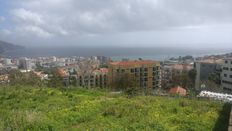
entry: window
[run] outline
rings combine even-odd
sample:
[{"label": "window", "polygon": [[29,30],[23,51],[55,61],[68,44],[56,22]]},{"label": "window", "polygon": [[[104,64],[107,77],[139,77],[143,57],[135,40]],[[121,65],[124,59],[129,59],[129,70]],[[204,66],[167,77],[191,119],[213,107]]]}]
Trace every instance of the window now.
[{"label": "window", "polygon": [[135,72],[139,72],[139,69],[137,68],[135,68]]},{"label": "window", "polygon": [[144,71],[148,71],[148,68],[144,68]]},{"label": "window", "polygon": [[135,77],[138,77],[140,75],[137,73],[135,73]]},{"label": "window", "polygon": [[144,78],[144,81],[148,81],[148,79],[146,78]]},{"label": "window", "polygon": [[223,67],[223,70],[229,70],[229,68],[227,67]]},{"label": "window", "polygon": [[156,71],[156,67],[153,67],[153,71]]},{"label": "window", "polygon": [[156,85],[156,82],[153,82],[153,86]]},{"label": "window", "polygon": [[232,82],[228,81],[224,81],[223,79],[222,83],[231,84],[232,86]]},{"label": "window", "polygon": [[232,75],[230,75],[230,78],[232,78]]},{"label": "window", "polygon": [[148,73],[144,73],[144,76],[148,76]]},{"label": "window", "polygon": [[230,71],[232,71],[232,68],[230,68]]},{"label": "window", "polygon": [[133,69],[131,69],[131,73],[134,73],[136,71]]},{"label": "window", "polygon": [[225,60],[225,64],[229,63],[227,62],[229,61]]},{"label": "window", "polygon": [[147,85],[146,81],[144,84],[144,87],[148,86]]},{"label": "window", "polygon": [[224,74],[224,77],[227,77],[227,74]]}]

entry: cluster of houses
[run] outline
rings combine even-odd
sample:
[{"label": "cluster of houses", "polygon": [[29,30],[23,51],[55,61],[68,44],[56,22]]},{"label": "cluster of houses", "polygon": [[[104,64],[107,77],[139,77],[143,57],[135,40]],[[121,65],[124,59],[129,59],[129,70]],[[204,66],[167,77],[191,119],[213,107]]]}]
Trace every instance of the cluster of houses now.
[{"label": "cluster of houses", "polygon": [[129,74],[132,76],[136,77],[140,87],[147,92],[151,92],[155,89],[161,88],[165,86],[172,88],[169,92],[172,93],[176,93],[182,95],[187,95],[186,87],[172,87],[173,77],[181,74],[184,72],[188,72],[193,69],[196,70],[195,88],[201,90],[213,85],[207,84],[210,77],[216,84],[216,86],[221,87],[228,92],[232,91],[232,59],[228,58],[219,59],[211,58],[195,60],[191,57],[187,57],[183,58],[175,59],[174,58],[164,62],[149,60],[133,60],[113,61],[109,58],[102,56],[93,56],[88,58],[80,57],[67,57],[63,58],[59,57],[49,57],[27,58],[12,59],[6,58],[0,58],[0,69],[1,73],[0,78],[0,83],[10,82],[9,81],[8,73],[4,73],[4,71],[15,69],[19,69],[21,72],[25,72],[32,71],[39,77],[43,80],[49,79],[49,75],[42,72],[36,72],[35,69],[39,67],[43,69],[49,69],[55,67],[57,68],[57,72],[63,79],[65,84],[69,85],[70,80],[75,80],[75,84],[80,86],[92,88],[95,87],[99,87],[104,88],[109,86],[118,76],[122,76],[124,74]]}]

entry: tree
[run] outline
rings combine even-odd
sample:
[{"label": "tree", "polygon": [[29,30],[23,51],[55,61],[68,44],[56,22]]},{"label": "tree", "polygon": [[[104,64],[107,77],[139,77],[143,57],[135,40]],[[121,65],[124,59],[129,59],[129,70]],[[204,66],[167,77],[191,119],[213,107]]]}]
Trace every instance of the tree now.
[{"label": "tree", "polygon": [[23,76],[24,78],[23,74],[24,73],[22,73],[18,70],[12,70],[9,72],[9,76],[10,84],[13,85],[20,85],[24,84],[25,80],[22,79],[24,79]]},{"label": "tree", "polygon": [[48,84],[48,86],[58,88],[58,87],[62,87],[64,85],[63,80],[63,78],[59,76],[58,72],[56,70],[54,71],[53,71],[49,81]]},{"label": "tree", "polygon": [[82,77],[81,81],[80,81],[82,86],[89,88],[90,88],[90,81],[92,74],[95,69],[96,69],[98,68],[93,65],[96,65],[95,61],[91,60],[84,60],[80,62],[79,62],[78,66],[79,68],[79,72],[78,72],[81,77]]},{"label": "tree", "polygon": [[70,75],[69,80],[70,85],[75,86],[77,86],[77,80],[76,76],[71,76]]},{"label": "tree", "polygon": [[111,85],[114,89],[123,91],[126,94],[130,97],[133,96],[137,95],[139,92],[140,91],[138,78],[131,74],[127,73],[118,73],[115,77],[115,78],[111,84]]},{"label": "tree", "polygon": [[187,88],[192,87],[193,86],[191,81],[187,73],[185,72],[182,73],[178,75],[174,75],[172,79],[173,85],[174,86],[181,86]]},{"label": "tree", "polygon": [[24,76],[25,81],[27,85],[42,86],[42,80],[39,78],[41,77],[39,77],[33,72],[28,72],[30,73],[25,73]]},{"label": "tree", "polygon": [[11,70],[9,74],[10,84],[13,85],[27,85],[40,86],[42,85],[42,81],[41,80],[35,73],[31,72],[29,72],[23,73],[18,70]]},{"label": "tree", "polygon": [[209,74],[208,80],[213,82],[218,85],[222,84],[221,83],[220,74],[221,73],[213,72]]},{"label": "tree", "polygon": [[195,83],[196,75],[197,73],[195,69],[193,69],[189,71],[188,74],[188,75],[190,79],[193,84]]}]

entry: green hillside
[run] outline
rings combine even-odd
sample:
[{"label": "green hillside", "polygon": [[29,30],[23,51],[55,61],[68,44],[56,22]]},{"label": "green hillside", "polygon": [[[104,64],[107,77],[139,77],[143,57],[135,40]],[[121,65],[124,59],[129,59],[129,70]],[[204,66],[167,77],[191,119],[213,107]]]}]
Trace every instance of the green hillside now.
[{"label": "green hillside", "polygon": [[128,99],[128,98],[122,95],[114,95],[106,91],[100,90],[74,89],[35,88],[29,87],[16,87],[6,88],[0,87],[0,130],[46,130],[50,131],[55,130],[88,130],[90,131],[95,130],[99,131],[106,130],[111,131],[115,130],[119,131],[128,130],[140,130],[175,131],[205,131],[212,130],[219,131],[227,130],[228,117],[230,110],[230,106],[222,103],[203,100],[167,97],[141,96]]}]

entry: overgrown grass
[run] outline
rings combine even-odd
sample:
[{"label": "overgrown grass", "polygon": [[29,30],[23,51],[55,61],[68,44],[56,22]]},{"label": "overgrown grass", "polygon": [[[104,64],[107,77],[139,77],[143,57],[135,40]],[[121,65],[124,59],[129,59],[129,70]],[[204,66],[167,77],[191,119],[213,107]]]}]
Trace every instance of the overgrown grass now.
[{"label": "overgrown grass", "polygon": [[106,91],[93,89],[89,90],[80,88],[74,89],[61,89],[47,88],[25,87],[10,87],[4,89],[0,87],[0,130],[49,130],[47,131],[56,130],[102,130],[148,130],[167,131],[171,130],[175,131],[201,131],[216,130],[220,129],[222,131],[227,130],[227,126],[230,107],[229,106],[225,107],[223,103],[210,101],[196,100],[195,99],[191,100],[182,98],[146,96],[140,96],[129,99],[121,95],[112,95]]}]

